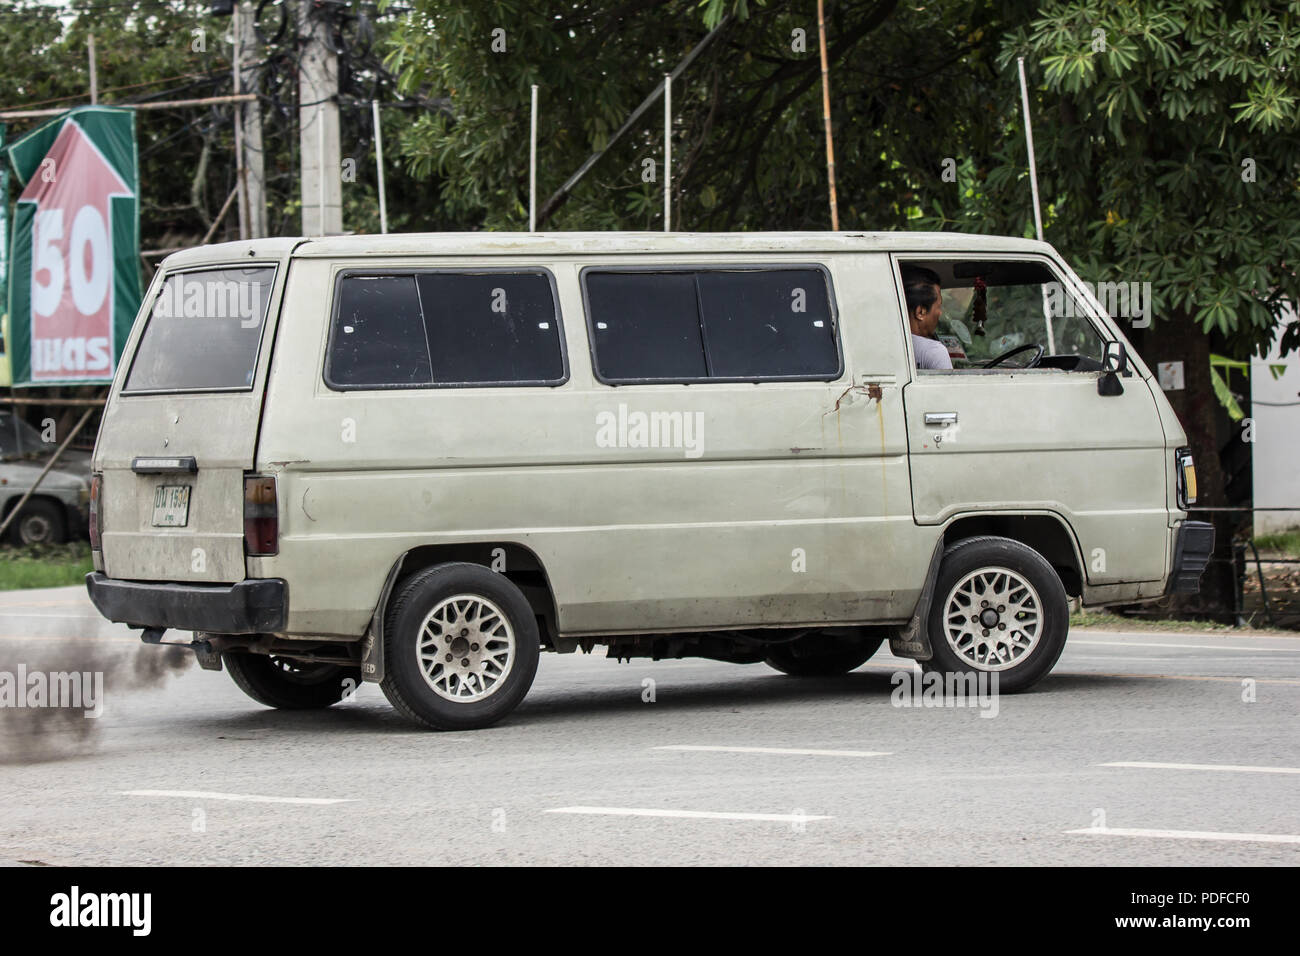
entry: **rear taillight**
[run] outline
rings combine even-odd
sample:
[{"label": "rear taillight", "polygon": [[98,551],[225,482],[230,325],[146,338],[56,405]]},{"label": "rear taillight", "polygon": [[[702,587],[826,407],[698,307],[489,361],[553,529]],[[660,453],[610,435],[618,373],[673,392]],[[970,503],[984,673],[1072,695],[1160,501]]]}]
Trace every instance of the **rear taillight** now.
[{"label": "rear taillight", "polygon": [[275,555],[278,551],[278,515],[276,485],[274,477],[245,475],[244,486],[244,534],[246,554],[252,556]]},{"label": "rear taillight", "polygon": [[1198,494],[1197,481],[1193,458],[1190,448],[1183,447],[1176,450],[1175,455],[1177,503],[1180,509],[1185,510],[1196,503]]},{"label": "rear taillight", "polygon": [[100,506],[102,487],[102,476],[98,474],[93,474],[91,480],[88,508],[88,519],[89,539],[92,550],[101,550]]}]

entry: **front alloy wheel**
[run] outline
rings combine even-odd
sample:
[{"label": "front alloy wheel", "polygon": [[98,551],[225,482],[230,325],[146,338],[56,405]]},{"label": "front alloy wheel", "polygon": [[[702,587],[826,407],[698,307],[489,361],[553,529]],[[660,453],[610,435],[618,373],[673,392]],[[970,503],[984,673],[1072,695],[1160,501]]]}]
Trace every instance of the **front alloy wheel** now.
[{"label": "front alloy wheel", "polygon": [[925,671],[960,674],[997,673],[999,692],[1010,693],[1027,690],[1049,673],[1063,650],[1068,630],[1068,599],[1058,573],[1042,555],[1022,543],[1002,537],[984,536],[966,539],[948,548],[942,558],[928,620],[928,630],[933,656],[921,664]]}]

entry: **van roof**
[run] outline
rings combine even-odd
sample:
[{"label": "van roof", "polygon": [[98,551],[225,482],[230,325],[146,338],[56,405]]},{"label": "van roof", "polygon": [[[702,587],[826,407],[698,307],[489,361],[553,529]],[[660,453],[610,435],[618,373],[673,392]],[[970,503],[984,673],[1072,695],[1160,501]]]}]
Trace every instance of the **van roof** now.
[{"label": "van roof", "polygon": [[285,237],[238,241],[192,248],[168,256],[163,265],[169,268],[249,258],[343,258],[407,256],[552,256],[605,254],[632,255],[754,253],[896,252],[921,253],[971,252],[1050,253],[1049,244],[1023,238],[943,232],[894,232],[752,232],[728,233],[598,232],[480,232],[333,236],[313,238]]}]

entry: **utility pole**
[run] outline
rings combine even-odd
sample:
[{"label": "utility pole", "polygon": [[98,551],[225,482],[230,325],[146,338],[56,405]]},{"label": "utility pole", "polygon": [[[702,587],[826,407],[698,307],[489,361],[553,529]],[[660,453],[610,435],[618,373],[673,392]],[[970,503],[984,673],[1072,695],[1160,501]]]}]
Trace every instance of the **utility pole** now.
[{"label": "utility pole", "polygon": [[327,24],[323,7],[314,0],[300,0],[298,32],[302,43],[299,76],[300,161],[303,235],[311,236],[343,233],[340,130],[338,99],[338,60],[326,43]]},{"label": "utility pole", "polygon": [[92,105],[98,104],[98,96],[97,69],[95,46],[95,38],[93,33],[89,33],[87,43],[89,70],[90,100]]},{"label": "utility pole", "polygon": [[[241,215],[242,219],[241,234],[251,238],[265,237],[267,233],[263,147],[260,101],[255,99],[235,103],[237,136],[243,141],[238,162],[242,191]],[[260,93],[260,82],[256,68],[259,49],[254,23],[253,3],[247,0],[238,4],[234,12],[235,61],[234,92],[238,94],[245,92]]]}]

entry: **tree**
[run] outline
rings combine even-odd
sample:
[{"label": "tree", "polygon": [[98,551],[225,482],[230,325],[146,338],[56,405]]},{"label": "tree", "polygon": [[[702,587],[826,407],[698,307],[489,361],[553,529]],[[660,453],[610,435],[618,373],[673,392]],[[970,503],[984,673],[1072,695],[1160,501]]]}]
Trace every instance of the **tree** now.
[{"label": "tree", "polygon": [[[1071,257],[1086,279],[1151,282],[1154,326],[1131,335],[1147,363],[1184,362],[1186,389],[1167,393],[1189,436],[1200,478],[1202,506],[1227,505],[1210,368],[1211,350],[1242,358],[1267,348],[1290,304],[1300,300],[1300,80],[1294,68],[1300,43],[1300,9],[1267,0],[1134,0],[1125,3],[1059,0],[1043,4],[1036,18],[1007,35],[1001,52],[1004,143],[994,156],[978,156],[965,190],[939,204],[938,222],[977,231],[1031,232],[1022,125],[1014,105],[1014,56],[1023,54],[1034,81],[1034,133],[1047,239]],[[1197,609],[1221,614],[1232,607],[1231,543],[1234,521],[1217,513],[1217,562],[1206,572]],[[1300,346],[1300,327],[1292,320],[1283,333],[1284,349]]]},{"label": "tree", "polygon": [[[402,153],[416,176],[436,171],[445,178],[440,199],[453,213],[498,230],[527,227],[529,85],[540,86],[538,205],[612,135],[637,105],[707,32],[728,8],[733,14],[711,46],[674,85],[674,227],[684,230],[821,229],[829,225],[815,4],[804,2],[716,2],[702,12],[699,0],[497,0],[413,0],[414,12],[397,32],[387,63],[407,95],[446,94],[449,110],[416,118],[402,138]],[[954,116],[981,117],[997,51],[996,10],[1031,6],[962,1],[906,7],[895,0],[840,0],[827,6],[841,224],[847,229],[904,228],[930,195],[938,195],[943,159],[964,154],[986,127],[952,122]],[[657,107],[588,174],[546,229],[655,229],[662,225],[662,113]]]}]

